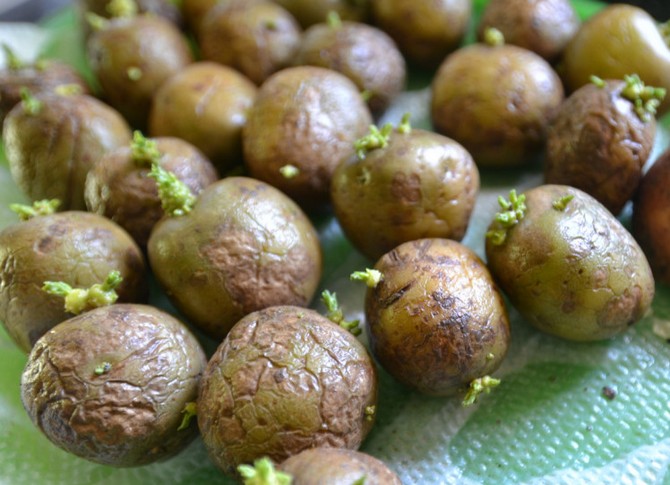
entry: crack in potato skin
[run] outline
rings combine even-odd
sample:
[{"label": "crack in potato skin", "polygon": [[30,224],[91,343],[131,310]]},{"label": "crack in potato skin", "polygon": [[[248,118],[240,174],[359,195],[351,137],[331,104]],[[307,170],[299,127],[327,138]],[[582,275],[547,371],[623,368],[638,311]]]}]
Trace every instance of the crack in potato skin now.
[{"label": "crack in potato skin", "polygon": [[[635,240],[613,215],[592,197],[579,189],[560,185],[544,185],[525,192],[527,210],[523,219],[509,231],[504,244],[496,246],[487,239],[486,252],[490,269],[500,286],[527,321],[543,331],[571,340],[581,341],[602,340],[624,331],[643,316],[650,306],[655,292],[653,275],[645,256]],[[574,196],[563,211],[553,209],[552,202],[568,194]]]},{"label": "crack in potato skin", "polygon": [[325,446],[356,449],[370,430],[374,420],[367,419],[365,409],[377,402],[377,378],[374,364],[365,347],[348,332],[312,310],[291,306],[276,306],[250,314],[235,325],[211,359],[205,372],[198,401],[198,423],[211,459],[226,473],[233,474],[237,465],[250,462],[262,456],[268,456],[278,462],[307,448]]},{"label": "crack in potato skin", "polygon": [[504,359],[510,340],[509,321],[502,297],[483,262],[470,249],[455,241],[434,238],[406,242],[381,257],[375,266],[385,276],[375,288],[368,289],[365,301],[365,314],[372,352],[386,370],[400,382],[427,394],[438,395],[451,395],[461,390],[472,380],[495,371]]},{"label": "crack in potato skin", "polygon": [[[200,377],[206,364],[206,357],[198,342],[182,323],[160,310],[144,305],[119,304],[90,311],[58,325],[38,341],[30,355],[21,380],[21,399],[32,421],[56,445],[80,457],[99,463],[122,467],[142,465],[172,456],[185,447],[197,434],[195,426],[177,432],[185,404],[196,399]],[[109,371],[98,375],[95,371],[102,361],[111,363]]]},{"label": "crack in potato skin", "polygon": [[215,338],[222,339],[233,325],[246,314],[268,306],[283,304],[306,306],[310,302],[317,287],[321,273],[322,255],[317,233],[309,220],[294,202],[276,189],[263,182],[243,177],[229,177],[210,186],[202,192],[199,200],[191,213],[182,217],[165,219],[157,224],[148,244],[149,258],[157,278],[179,310],[196,325]]},{"label": "crack in potato skin", "polygon": [[0,318],[11,337],[24,352],[28,353],[38,338],[57,324],[73,316],[64,310],[62,298],[47,293],[41,289],[45,281],[62,281],[74,287],[87,287],[103,281],[111,270],[119,270],[123,279],[117,290],[120,302],[141,302],[146,300],[148,291],[146,280],[144,258],[139,248],[126,232],[114,223],[98,215],[75,211],[69,211],[35,218],[9,226],[0,233]]}]

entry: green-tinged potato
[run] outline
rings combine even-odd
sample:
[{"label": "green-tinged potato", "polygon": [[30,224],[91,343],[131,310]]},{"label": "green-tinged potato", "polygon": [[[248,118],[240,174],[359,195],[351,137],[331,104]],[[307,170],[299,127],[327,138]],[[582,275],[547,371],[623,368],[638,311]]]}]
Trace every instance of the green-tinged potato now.
[{"label": "green-tinged potato", "polygon": [[526,164],[544,147],[547,128],[565,97],[560,79],[551,66],[542,58],[533,52],[515,45],[497,45],[475,44],[463,48],[447,57],[434,77],[431,88],[431,117],[435,130],[463,144],[473,157],[479,167],[508,167]]},{"label": "green-tinged potato", "polygon": [[340,72],[352,80],[366,97],[368,106],[374,115],[381,115],[392,101],[405,87],[406,72],[405,61],[392,39],[380,29],[361,23],[345,21],[316,24],[305,31],[298,51],[294,60],[294,65],[312,65],[331,69]]},{"label": "green-tinged potato", "polygon": [[619,214],[628,200],[633,196],[642,176],[643,168],[653,148],[656,126],[653,116],[643,119],[636,112],[634,103],[623,96],[624,81],[605,81],[602,88],[591,83],[578,89],[562,104],[556,117],[549,129],[546,148],[544,181],[548,184],[570,185],[586,192],[595,198],[615,215]]},{"label": "green-tinged potato", "polygon": [[347,238],[368,258],[375,260],[401,243],[420,238],[437,237],[461,240],[465,234],[479,189],[479,172],[469,153],[458,143],[444,136],[424,130],[413,129],[408,133],[400,133],[395,130],[390,134],[386,146],[368,151],[362,159],[354,155],[347,161],[339,165],[332,179],[331,197],[335,215]]},{"label": "green-tinged potato", "polygon": [[[503,223],[497,217],[491,225],[486,244],[486,252],[489,268],[503,291],[526,320],[540,330],[569,340],[590,341],[606,339],[622,332],[642,318],[649,309],[654,296],[655,288],[652,273],[644,254],[632,236],[610,212],[592,197],[579,189],[558,185],[542,185],[526,192],[517,199],[522,218],[518,213],[510,217],[519,222]],[[515,208],[501,200],[506,207],[503,212],[510,216]]]},{"label": "green-tinged potato", "polygon": [[666,150],[654,163],[641,180],[633,205],[633,234],[645,253],[654,273],[655,278],[662,283],[670,284],[670,151]]},{"label": "green-tinged potato", "polygon": [[366,326],[372,352],[384,369],[400,382],[423,393],[434,395],[452,395],[463,390],[475,379],[483,377],[495,371],[504,360],[510,341],[510,333],[508,315],[501,295],[486,267],[473,251],[458,242],[444,239],[422,239],[404,243],[384,255],[373,267],[382,273],[382,280],[374,287],[367,290],[365,301]]},{"label": "green-tinged potato", "polygon": [[364,22],[368,20],[370,0],[276,0],[274,1],[286,9],[296,18],[303,28],[307,28],[312,25],[319,23],[325,22],[330,12],[336,12],[341,19],[355,21]]},{"label": "green-tinged potato", "polygon": [[130,143],[132,135],[129,126],[118,112],[94,98],[86,95],[68,96],[44,93],[34,97],[34,101],[22,102],[14,107],[5,120],[2,133],[5,153],[13,179],[19,188],[32,200],[59,199],[63,210],[85,210],[84,191],[86,176],[93,165],[107,152]]},{"label": "green-tinged potato", "polygon": [[65,311],[63,298],[46,293],[42,288],[45,281],[62,281],[76,288],[85,288],[102,283],[111,271],[119,271],[123,280],[116,290],[122,302],[143,302],[148,295],[145,272],[144,258],[139,248],[125,231],[117,225],[104,217],[84,212],[71,211],[37,217],[6,227],[0,234],[0,318],[10,336],[22,351],[29,352],[38,338],[57,324],[73,316]]},{"label": "green-tinged potato", "polygon": [[74,90],[80,94],[89,94],[90,90],[86,82],[78,72],[71,66],[62,62],[54,60],[46,60],[28,64],[24,64],[14,67],[10,66],[4,69],[0,69],[0,128],[4,119],[11,109],[21,101],[21,90],[24,88],[34,95],[44,92],[49,93]]},{"label": "green-tinged potato", "polygon": [[101,87],[103,98],[123,115],[134,128],[145,130],[153,96],[158,88],[168,79],[194,61],[186,39],[174,24],[156,15],[143,14],[133,17],[116,18],[92,34],[86,45],[86,54],[89,64]]},{"label": "green-tinged potato", "polygon": [[205,61],[191,64],[165,82],[155,94],[150,112],[149,129],[152,136],[169,136],[181,138],[191,143],[212,161],[222,175],[229,170],[242,164],[242,130],[255,99],[257,90],[256,86],[243,75],[229,67]]},{"label": "green-tinged potato", "polygon": [[380,460],[368,454],[350,449],[326,447],[318,447],[305,450],[290,457],[279,465],[278,469],[291,475],[293,485],[349,485],[360,483],[367,485],[401,485],[400,478],[385,464]]},{"label": "green-tinged potato", "polygon": [[[622,3],[608,6],[588,19],[581,27],[565,49],[560,71],[568,93],[589,82],[592,74],[605,79],[622,79],[625,75],[638,74],[645,84],[662,87],[670,91],[670,50],[658,23],[649,13],[639,7]],[[660,113],[665,113],[670,107],[670,95],[666,97],[660,109]]]},{"label": "green-tinged potato", "polygon": [[214,338],[221,339],[240,318],[249,313],[270,306],[284,304],[307,306],[311,301],[320,279],[322,259],[318,235],[310,221],[298,206],[284,194],[263,182],[245,177],[230,177],[212,184],[201,193],[192,211],[184,216],[166,217],[155,226],[148,243],[148,254],[151,268],[172,302],[192,323]]},{"label": "green-tinged potato", "polygon": [[199,29],[198,39],[203,59],[234,68],[259,85],[273,73],[292,64],[301,40],[301,29],[294,17],[282,7],[269,1],[245,2],[223,3],[209,10]]},{"label": "green-tinged potato", "polygon": [[[132,146],[126,146],[107,153],[96,163],[87,176],[85,188],[85,199],[88,210],[111,219],[125,229],[141,247],[145,248],[153,226],[162,218],[164,213],[158,193],[156,181],[148,176],[151,170],[151,161],[141,157],[135,158]],[[171,172],[186,185],[196,197],[204,188],[218,180],[218,175],[213,165],[201,152],[184,140],[172,137],[158,137],[151,141],[155,142],[159,155],[156,161],[163,168]]]},{"label": "green-tinged potato", "polygon": [[485,7],[478,25],[477,32],[479,40],[483,40],[485,29],[492,27],[498,29],[503,35],[506,42],[515,45],[531,50],[550,62],[554,62],[558,59],[568,43],[580,27],[580,20],[574,8],[569,0],[491,0]]},{"label": "green-tinged potato", "polygon": [[[312,207],[325,205],[330,200],[330,187],[332,175],[338,165],[354,153],[354,142],[366,133],[372,121],[371,114],[353,81],[338,72],[315,66],[298,66],[285,69],[273,75],[262,85],[243,129],[243,146],[245,162],[252,176],[273,185],[301,204]],[[294,173],[287,176],[284,167],[293,167]]]},{"label": "green-tinged potato", "polygon": [[195,423],[182,428],[183,410],[187,404],[197,399],[199,381],[206,364],[206,358],[201,346],[185,325],[164,311],[144,305],[117,304],[95,309],[63,322],[51,330],[38,341],[30,354],[21,379],[21,400],[32,422],[57,446],[82,458],[98,463],[119,467],[139,466],[168,458],[180,451],[198,435]]},{"label": "green-tinged potato", "polygon": [[374,363],[364,346],[351,333],[312,310],[291,306],[276,306],[249,314],[236,324],[211,358],[204,373],[197,403],[199,427],[211,460],[227,474],[234,475],[238,464],[250,464],[264,456],[279,462],[306,449],[321,446],[357,449],[373,426],[377,399],[377,376]]},{"label": "green-tinged potato", "polygon": [[465,37],[472,14],[472,0],[370,0],[371,4],[374,23],[393,38],[408,61],[424,67],[433,68],[437,67],[449,53],[457,49]]}]

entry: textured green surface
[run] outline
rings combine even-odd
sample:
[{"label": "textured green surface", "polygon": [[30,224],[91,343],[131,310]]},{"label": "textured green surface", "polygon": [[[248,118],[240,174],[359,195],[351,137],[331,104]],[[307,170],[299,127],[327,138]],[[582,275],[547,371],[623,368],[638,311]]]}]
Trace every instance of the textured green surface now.
[{"label": "textured green surface", "polygon": [[[502,384],[472,408],[461,408],[459,398],[429,398],[403,388],[382,371],[378,423],[362,448],[389,463],[406,483],[670,483],[670,345],[652,332],[653,318],[670,318],[670,290],[659,286],[653,313],[624,335],[607,342],[575,344],[544,335],[531,328],[512,311],[512,347],[504,364],[496,376],[502,378]],[[85,462],[55,448],[31,425],[20,404],[18,384],[26,358],[0,329],[0,483],[6,484],[229,483],[209,462],[201,442],[197,441],[181,455],[167,462],[136,469],[114,469]],[[336,292],[349,318],[362,318],[364,286],[348,282],[349,273],[370,264],[344,240],[337,224],[328,218],[318,221],[324,247],[326,264],[323,286]],[[538,165],[525,170],[506,173],[481,173],[484,186],[464,242],[483,256],[483,233],[496,209],[496,197],[514,187],[522,190],[542,182]],[[71,29],[76,17],[70,10],[47,22],[48,30],[56,35],[46,48],[47,56],[68,59],[83,68],[83,59],[76,31]],[[405,94],[385,117],[396,123],[405,111],[412,111],[414,125],[428,126],[428,91],[424,89]],[[8,203],[23,199],[12,183],[4,161],[0,165],[0,228],[17,220],[7,208]],[[574,2],[583,17],[591,14],[602,6],[595,2]],[[658,138],[655,155],[669,143],[666,128]],[[613,400],[602,396],[605,385],[617,392]],[[164,298],[155,297],[154,302],[168,307]]]}]

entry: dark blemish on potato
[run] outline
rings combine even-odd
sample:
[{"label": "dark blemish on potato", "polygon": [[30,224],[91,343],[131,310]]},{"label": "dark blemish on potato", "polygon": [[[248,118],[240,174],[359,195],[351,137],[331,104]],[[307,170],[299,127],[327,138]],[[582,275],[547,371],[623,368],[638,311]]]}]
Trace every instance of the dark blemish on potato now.
[{"label": "dark blemish on potato", "polygon": [[56,247],[57,243],[53,237],[49,236],[45,236],[39,240],[37,246],[37,250],[42,253],[48,253],[52,251]]},{"label": "dark blemish on potato", "polygon": [[387,308],[392,305],[396,303],[398,300],[402,298],[405,293],[410,289],[414,282],[410,282],[398,290],[393,293],[382,302],[382,308]]}]

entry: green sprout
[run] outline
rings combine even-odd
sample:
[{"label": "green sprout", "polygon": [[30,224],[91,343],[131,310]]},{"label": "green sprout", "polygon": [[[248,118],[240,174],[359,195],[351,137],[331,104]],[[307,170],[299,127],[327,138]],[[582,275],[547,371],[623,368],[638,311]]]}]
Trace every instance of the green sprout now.
[{"label": "green sprout", "polygon": [[374,125],[371,125],[369,129],[369,133],[355,141],[354,146],[357,155],[360,160],[364,159],[369,151],[380,148],[384,148],[388,145],[388,141],[393,128],[392,123],[387,123],[380,129]]},{"label": "green sprout", "polygon": [[605,81],[601,78],[597,76],[591,74],[590,78],[590,82],[599,88],[604,88],[606,85]]},{"label": "green sprout", "polygon": [[487,375],[473,380],[470,384],[469,389],[462,403],[465,408],[475,403],[478,396],[482,393],[490,393],[491,389],[499,385],[501,381],[498,379],[493,378]]},{"label": "green sprout", "polygon": [[358,335],[362,332],[359,326],[359,320],[355,320],[349,321],[345,319],[342,311],[337,300],[336,293],[325,290],[320,294],[328,312],[326,316],[332,321],[350,332],[354,335]]},{"label": "green sprout", "polygon": [[350,280],[355,281],[360,281],[365,282],[368,287],[372,288],[376,287],[383,278],[383,274],[379,271],[374,269],[366,268],[365,271],[357,271],[353,272],[350,276]]},{"label": "green sprout", "polygon": [[143,74],[143,72],[141,68],[134,66],[132,66],[128,68],[126,72],[128,77],[131,81],[138,81],[142,78]]},{"label": "green sprout", "polygon": [[39,113],[43,107],[43,103],[36,98],[32,95],[28,88],[22,87],[20,90],[20,96],[26,113],[30,115],[35,115]]},{"label": "green sprout", "polygon": [[2,43],[1,46],[6,58],[7,66],[10,70],[15,71],[23,68],[25,65],[19,58],[11,47],[7,43]]},{"label": "green sprout", "polygon": [[359,478],[355,480],[352,484],[353,485],[365,485],[366,480],[367,476],[365,475],[364,475]]},{"label": "green sprout", "polygon": [[365,419],[368,421],[372,421],[374,418],[376,414],[376,407],[375,405],[371,405],[366,407],[364,411],[365,415]]},{"label": "green sprout", "polygon": [[486,234],[486,237],[489,238],[494,245],[500,245],[504,243],[507,235],[507,231],[522,220],[525,214],[527,208],[525,204],[526,197],[525,194],[517,195],[516,190],[512,189],[509,196],[509,201],[499,195],[498,202],[502,210],[495,215],[495,219],[502,228],[489,230]]},{"label": "green sprout", "polygon": [[95,374],[99,376],[107,373],[111,370],[112,366],[112,364],[106,361],[95,367],[94,372]]},{"label": "green sprout", "polygon": [[82,86],[78,84],[74,83],[64,83],[66,84],[61,84],[57,86],[54,90],[55,93],[61,96],[71,96],[78,95],[82,94]]},{"label": "green sprout", "polygon": [[574,197],[575,196],[571,194],[567,194],[557,199],[552,202],[552,207],[556,210],[561,211],[565,211],[566,208],[568,204]]},{"label": "green sprout", "polygon": [[159,197],[161,201],[163,209],[168,216],[183,216],[191,211],[197,199],[186,184],[178,179],[174,173],[167,171],[154,162],[148,175],[155,180],[157,184]]},{"label": "green sprout", "polygon": [[86,289],[74,288],[63,282],[45,281],[42,289],[50,294],[63,297],[66,300],[64,306],[66,311],[76,315],[88,310],[113,304],[118,298],[116,289],[122,281],[122,278],[119,271],[111,271],[105,280],[102,284],[97,283]]},{"label": "green sprout", "polygon": [[338,12],[334,11],[329,11],[327,15],[327,25],[334,30],[339,29],[342,27],[342,22]]},{"label": "green sprout", "polygon": [[406,134],[410,133],[412,128],[411,126],[410,119],[410,113],[405,113],[402,118],[400,124],[398,125],[397,130],[399,133]]},{"label": "green sprout", "polygon": [[154,163],[158,163],[162,155],[157,146],[157,142],[151,138],[147,138],[137,129],[133,134],[133,140],[131,143],[131,149],[132,159],[138,167],[150,167]]},{"label": "green sprout", "polygon": [[363,101],[367,103],[374,95],[374,93],[373,91],[368,89],[364,89],[360,94],[363,100]]},{"label": "green sprout", "polygon": [[111,17],[116,18],[124,18],[133,17],[138,14],[138,8],[137,3],[133,0],[112,0],[107,4],[106,9],[107,13],[111,15]]},{"label": "green sprout", "polygon": [[264,457],[255,461],[253,466],[244,464],[238,466],[237,470],[243,480],[243,485],[291,485],[292,481],[292,476],[284,472],[275,469],[274,465],[269,458]]},{"label": "green sprout", "polygon": [[625,86],[621,92],[622,97],[632,102],[636,113],[643,122],[647,122],[655,116],[658,108],[666,95],[666,89],[649,86],[646,86],[637,74],[633,74],[624,76]]},{"label": "green sprout", "polygon": [[92,12],[86,12],[85,17],[86,21],[91,28],[95,31],[105,30],[109,24],[109,20],[103,17]]},{"label": "green sprout", "polygon": [[197,414],[197,402],[187,402],[181,412],[183,415],[182,421],[177,429],[179,431],[186,429],[190,424],[192,420]]},{"label": "green sprout", "polygon": [[300,170],[296,166],[289,164],[282,166],[279,170],[280,174],[285,178],[287,179],[291,179],[299,175],[300,174]]},{"label": "green sprout", "polygon": [[485,44],[491,46],[499,46],[504,45],[505,41],[503,33],[499,30],[493,27],[489,27],[484,30],[483,39]]},{"label": "green sprout", "polygon": [[18,215],[20,220],[25,221],[34,217],[54,214],[61,203],[59,199],[45,199],[43,200],[35,201],[32,205],[18,204],[10,204],[9,208]]}]

